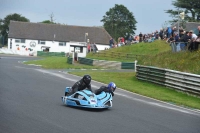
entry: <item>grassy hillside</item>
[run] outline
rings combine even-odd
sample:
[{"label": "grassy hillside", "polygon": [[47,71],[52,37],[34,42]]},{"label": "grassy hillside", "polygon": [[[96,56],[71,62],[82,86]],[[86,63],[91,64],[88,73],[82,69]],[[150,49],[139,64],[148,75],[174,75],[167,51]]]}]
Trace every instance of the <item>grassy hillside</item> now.
[{"label": "grassy hillside", "polygon": [[186,72],[198,74],[200,74],[200,51],[191,52],[187,51],[173,53],[171,50],[171,46],[167,43],[164,41],[156,41],[152,43],[144,43],[134,44],[129,46],[125,46],[117,48],[115,48],[104,51],[103,50],[104,54],[93,54],[91,53],[87,55],[87,58],[92,58],[106,60],[110,60],[123,61],[121,62],[127,61],[132,62],[136,59],[132,58],[119,58],[116,56],[105,57],[102,55],[107,55],[110,53],[130,53],[136,55],[142,55],[137,57],[138,63],[139,65],[154,66],[162,68],[164,68]]}]

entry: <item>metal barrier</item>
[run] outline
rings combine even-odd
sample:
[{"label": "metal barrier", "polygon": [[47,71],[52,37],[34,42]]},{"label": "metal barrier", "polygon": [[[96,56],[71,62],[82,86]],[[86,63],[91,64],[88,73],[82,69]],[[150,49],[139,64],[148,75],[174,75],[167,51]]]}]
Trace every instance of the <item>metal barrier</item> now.
[{"label": "metal barrier", "polygon": [[78,60],[80,64],[83,64],[93,66],[93,61],[95,60],[92,59],[80,57],[78,57]]},{"label": "metal barrier", "polygon": [[135,62],[121,62],[121,69],[135,69]]},{"label": "metal barrier", "polygon": [[73,58],[69,57],[67,59],[67,63],[69,64],[73,64]]},{"label": "metal barrier", "polygon": [[198,95],[200,95],[200,75],[193,74],[176,71],[167,69],[158,68],[154,67],[137,65],[136,68],[136,75],[137,79],[147,81],[161,85],[171,88],[179,90],[193,94]]},{"label": "metal barrier", "polygon": [[50,56],[48,57],[52,56],[63,57],[65,57],[65,53],[63,52],[49,52],[37,51],[37,56]]}]

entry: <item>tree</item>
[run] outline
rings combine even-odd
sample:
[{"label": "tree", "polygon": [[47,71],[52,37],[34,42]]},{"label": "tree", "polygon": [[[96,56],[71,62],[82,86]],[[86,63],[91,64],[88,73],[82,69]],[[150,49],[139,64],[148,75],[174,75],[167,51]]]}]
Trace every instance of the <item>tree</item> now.
[{"label": "tree", "polygon": [[104,27],[111,36],[112,36],[116,41],[118,37],[123,37],[127,38],[130,34],[135,34],[134,30],[136,30],[136,26],[135,26],[137,22],[134,17],[132,12],[131,12],[123,5],[121,5],[115,4],[115,7],[109,9],[103,17],[104,18],[100,21],[104,23],[103,25]]},{"label": "tree", "polygon": [[0,34],[3,36],[4,40],[5,43],[3,44],[7,44],[8,36],[9,28],[10,20],[16,21],[29,22],[30,22],[30,20],[20,15],[21,14],[13,13],[15,14],[10,14],[5,17],[4,19],[0,19],[1,20],[0,25],[0,29],[1,33]]},{"label": "tree", "polygon": [[49,20],[45,20],[40,23],[52,24],[57,24],[53,22],[52,22]]},{"label": "tree", "polygon": [[54,18],[54,14],[52,13],[48,16],[50,16],[50,20],[45,20],[40,23],[52,24],[56,24]]},{"label": "tree", "polygon": [[172,5],[176,8],[175,10],[169,9],[171,10],[166,10],[166,13],[169,13],[172,18],[175,18],[170,22],[174,23],[172,22],[176,22],[178,21],[179,13],[181,12],[185,12],[185,16],[184,20],[187,21],[191,22],[200,21],[198,18],[199,18],[200,14],[200,1],[198,0],[176,0],[172,2]]}]

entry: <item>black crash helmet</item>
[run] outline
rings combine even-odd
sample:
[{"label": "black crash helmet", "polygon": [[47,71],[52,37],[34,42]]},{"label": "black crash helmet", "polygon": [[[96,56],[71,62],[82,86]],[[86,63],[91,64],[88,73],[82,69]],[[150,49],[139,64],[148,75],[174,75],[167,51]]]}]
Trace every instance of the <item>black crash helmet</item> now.
[{"label": "black crash helmet", "polygon": [[89,85],[91,81],[91,76],[89,75],[84,75],[83,78],[83,82],[87,85]]}]

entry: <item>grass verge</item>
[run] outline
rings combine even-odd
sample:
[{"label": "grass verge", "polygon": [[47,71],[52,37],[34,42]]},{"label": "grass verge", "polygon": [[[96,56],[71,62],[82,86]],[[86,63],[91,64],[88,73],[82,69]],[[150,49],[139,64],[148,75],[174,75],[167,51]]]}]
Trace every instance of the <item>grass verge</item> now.
[{"label": "grass verge", "polygon": [[76,72],[78,71],[74,72],[70,72],[70,74],[74,74],[79,76],[83,76],[85,74],[89,74],[91,75],[93,80],[99,81],[103,83],[107,84],[112,81],[116,83],[117,87],[122,88],[129,91],[139,94],[156,99],[170,103],[185,107],[189,108],[200,109],[200,98],[193,96],[185,94],[186,93],[176,91],[165,87],[147,82],[141,81],[136,79],[135,74],[135,72],[110,72],[90,71],[82,71]]},{"label": "grass verge", "polygon": [[67,58],[65,57],[43,57],[43,59],[39,60],[35,60],[26,62],[23,64],[29,64],[42,65],[42,68],[49,69],[94,69],[94,68],[98,69],[101,67],[96,66],[96,67],[94,66],[84,65],[76,63],[74,64],[68,64],[67,62]]}]

